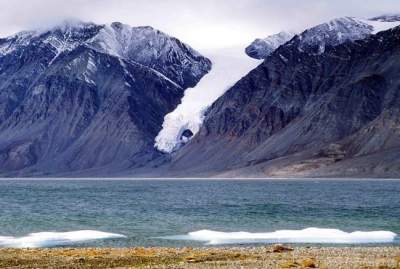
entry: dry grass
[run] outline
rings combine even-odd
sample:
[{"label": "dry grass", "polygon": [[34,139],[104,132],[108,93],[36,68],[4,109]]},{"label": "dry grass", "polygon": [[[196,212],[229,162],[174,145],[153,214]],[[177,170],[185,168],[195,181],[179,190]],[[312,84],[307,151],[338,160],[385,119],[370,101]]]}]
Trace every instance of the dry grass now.
[{"label": "dry grass", "polygon": [[247,248],[243,247],[221,248],[161,248],[89,248],[85,249],[73,248],[47,249],[0,249],[0,268],[105,268],[140,268],[169,269],[232,269],[281,268],[323,268],[328,269],[332,268],[355,269],[400,269],[400,247],[350,248],[309,248],[301,247],[279,251],[276,251],[276,247],[253,247]]}]

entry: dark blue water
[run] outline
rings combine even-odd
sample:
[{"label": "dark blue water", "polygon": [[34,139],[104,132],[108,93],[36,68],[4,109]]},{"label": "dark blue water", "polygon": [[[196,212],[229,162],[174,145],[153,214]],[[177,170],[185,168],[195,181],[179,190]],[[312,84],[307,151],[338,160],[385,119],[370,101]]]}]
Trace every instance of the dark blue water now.
[{"label": "dark blue water", "polygon": [[[229,232],[229,231],[268,232],[285,229],[301,229],[309,227],[334,228],[349,232],[359,230],[363,231],[384,230],[400,234],[400,181],[276,181],[79,181],[18,181],[0,181],[0,236],[24,236],[30,233],[48,231],[59,232],[89,229],[122,234],[128,238],[92,241],[84,245],[109,246],[164,245],[173,246],[201,244],[189,241],[170,241],[155,238],[160,236],[175,235],[205,229]],[[397,237],[393,244],[400,243]]]}]

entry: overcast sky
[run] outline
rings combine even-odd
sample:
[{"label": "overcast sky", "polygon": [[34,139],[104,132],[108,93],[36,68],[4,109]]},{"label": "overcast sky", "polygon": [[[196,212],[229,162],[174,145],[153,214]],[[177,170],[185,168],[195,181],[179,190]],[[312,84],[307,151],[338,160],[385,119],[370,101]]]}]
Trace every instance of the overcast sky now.
[{"label": "overcast sky", "polygon": [[134,26],[143,25],[150,25],[178,38],[198,49],[204,49],[232,45],[245,44],[257,37],[263,37],[284,30],[292,30],[299,31],[309,26],[340,16],[347,16],[368,17],[385,13],[400,13],[400,0],[0,0],[0,36],[4,37],[21,30],[51,25],[67,18],[73,18],[100,23],[106,23],[118,21]]}]

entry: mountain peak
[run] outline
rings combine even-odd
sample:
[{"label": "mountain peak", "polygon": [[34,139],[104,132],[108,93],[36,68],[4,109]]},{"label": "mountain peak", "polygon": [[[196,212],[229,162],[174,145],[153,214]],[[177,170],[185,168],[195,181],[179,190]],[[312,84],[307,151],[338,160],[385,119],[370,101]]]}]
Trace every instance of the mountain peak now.
[{"label": "mountain peak", "polygon": [[286,32],[282,31],[277,34],[271,35],[263,39],[258,38],[249,45],[246,49],[246,54],[253,58],[260,59],[264,59],[274,51],[281,45],[285,43],[295,36],[295,33],[291,32]]},{"label": "mountain peak", "polygon": [[[297,46],[300,51],[302,51],[317,54],[322,54],[327,46],[336,46],[348,41],[353,41],[363,39],[370,35],[393,28],[400,25],[400,15],[396,14],[390,14],[368,19],[360,19],[353,17],[344,17],[336,18],[308,29],[297,35],[297,37],[290,41],[292,45]],[[264,59],[268,56],[280,46],[289,41],[295,34],[291,33],[282,32],[275,35],[270,36],[264,39],[257,39],[246,49],[246,53],[251,57],[259,59]]]},{"label": "mountain peak", "polygon": [[319,54],[324,52],[326,46],[335,46],[343,43],[347,41],[351,41],[365,38],[373,32],[373,27],[365,22],[352,17],[340,17],[332,20],[326,23],[321,24],[306,30],[299,35],[298,45],[299,51],[306,51]]},{"label": "mountain peak", "polygon": [[[194,77],[198,78],[202,74],[210,69],[211,64],[206,58],[203,66],[207,69],[199,68],[195,63],[204,59],[199,53],[179,40],[149,26],[132,27],[117,21],[110,24],[98,24],[72,19],[68,19],[63,21],[55,26],[40,30],[29,32],[25,34],[20,33],[13,37],[6,39],[0,39],[0,55],[6,55],[16,51],[34,44],[35,47],[45,47],[53,57],[49,64],[52,64],[58,57],[66,52],[70,52],[81,46],[93,49],[99,52],[114,56],[124,60],[147,66],[167,77],[170,78],[181,87],[193,86],[198,82],[192,78]],[[176,67],[176,62],[186,63],[185,67]]]}]

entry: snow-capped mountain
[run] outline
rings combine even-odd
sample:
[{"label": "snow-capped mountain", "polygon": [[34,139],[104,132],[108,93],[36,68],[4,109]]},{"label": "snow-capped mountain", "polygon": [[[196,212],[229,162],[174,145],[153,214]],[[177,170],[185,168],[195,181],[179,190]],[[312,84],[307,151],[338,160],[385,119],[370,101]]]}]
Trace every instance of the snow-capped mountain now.
[{"label": "snow-capped mountain", "polygon": [[327,46],[336,46],[345,42],[362,39],[373,33],[373,27],[365,22],[349,17],[346,17],[333,20],[308,29],[296,37],[292,42],[297,44],[299,51],[311,52],[320,54],[324,52]]},{"label": "snow-capped mountain", "polygon": [[204,65],[195,64],[199,61],[204,61],[204,57],[187,45],[184,44],[178,40],[148,26],[144,27],[133,27],[119,23],[113,23],[109,26],[105,26],[98,35],[91,40],[90,45],[91,47],[122,58],[140,63],[159,71],[169,77],[174,77],[177,83],[183,87],[192,87],[196,85],[198,81],[192,77],[200,77],[210,69],[209,62]]},{"label": "snow-capped mountain", "polygon": [[[301,51],[317,54],[322,54],[327,46],[336,46],[345,42],[363,39],[371,35],[400,25],[400,16],[396,15],[387,15],[368,19],[360,19],[349,17],[338,18],[311,28],[310,28],[299,34],[289,41],[292,46],[296,46]],[[279,41],[274,43],[275,46],[263,46],[261,39],[257,39],[245,50],[250,57],[257,58],[263,57],[264,59],[272,53],[276,48],[285,43],[285,39],[276,39]],[[266,40],[273,39],[274,41],[276,35],[267,38]]]},{"label": "snow-capped mountain", "polygon": [[[115,22],[109,25],[99,25],[77,21],[66,21],[61,24],[51,29],[26,32],[22,32],[14,36],[4,39],[0,39],[0,55],[4,56],[18,50],[22,50],[32,45],[48,46],[48,49],[53,52],[54,58],[49,62],[51,63],[64,52],[69,52],[80,46],[84,46],[128,61],[132,61],[146,66],[159,72],[182,87],[191,87],[197,84],[197,80],[191,78],[199,76],[210,70],[210,62],[206,60],[197,52],[187,45],[174,38],[148,26],[142,27],[131,27],[118,22]],[[198,61],[205,63],[204,65],[196,65]]]},{"label": "snow-capped mountain", "polygon": [[[170,153],[180,148],[189,138],[182,136],[183,132],[190,130],[191,134],[196,134],[201,126],[204,118],[204,113],[209,106],[231,86],[238,80],[259,64],[259,62],[251,61],[241,57],[246,55],[240,50],[221,50],[216,53],[211,52],[210,57],[214,63],[213,68],[209,74],[203,78],[201,82],[194,88],[187,91],[180,105],[172,112],[165,117],[162,129],[156,138],[155,144],[156,148],[164,152]],[[347,41],[362,39],[376,32],[390,28],[400,24],[399,22],[387,22],[384,20],[393,20],[393,17],[381,17],[369,20],[360,20],[348,17],[333,20],[313,27],[294,37],[296,33],[288,32],[282,32],[268,37],[264,39],[257,39],[251,45],[246,48],[246,53],[253,58],[258,59],[264,59],[273,52],[280,46],[286,43],[290,46],[295,46],[300,51],[316,54],[322,54],[327,46],[335,46],[343,43]],[[209,96],[209,98],[204,98],[204,96]]]},{"label": "snow-capped mountain", "polygon": [[[196,136],[172,157],[171,172],[177,176],[184,174],[193,176],[233,177],[237,178],[250,177],[264,178],[269,177],[383,177],[398,178],[400,174],[400,47],[400,26],[373,35],[369,35],[364,39],[344,43],[335,47],[327,46],[324,50],[317,46],[315,51],[324,53],[318,54],[298,49],[299,37],[295,39],[296,43],[289,42],[281,46],[256,68],[238,82],[214,103],[207,112],[203,124]],[[367,29],[372,28],[349,20],[341,20],[318,29],[343,28],[343,21]],[[312,33],[321,34],[315,28]],[[335,34],[335,41],[339,40]],[[332,34],[338,31],[328,32]],[[327,40],[331,40],[327,34]]]},{"label": "snow-capped mountain", "polygon": [[273,35],[266,37],[268,38],[261,39],[257,39],[250,44],[245,50],[247,54],[248,55],[253,58],[258,59],[264,59],[274,51],[281,45],[287,42],[294,37],[295,33],[291,32],[280,32],[280,33]]},{"label": "snow-capped mountain", "polygon": [[45,174],[75,171],[107,167],[107,171],[112,171],[114,167],[130,167],[139,166],[158,154],[153,145],[154,140],[161,128],[164,116],[175,109],[182,99],[185,89],[196,84],[211,68],[211,62],[188,46],[178,40],[150,27],[131,27],[118,23],[107,25],[69,21],[50,29],[24,32],[0,40],[0,171],[4,173]]}]

